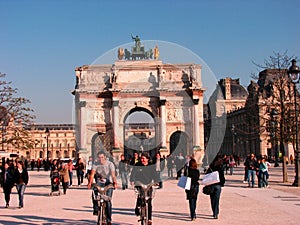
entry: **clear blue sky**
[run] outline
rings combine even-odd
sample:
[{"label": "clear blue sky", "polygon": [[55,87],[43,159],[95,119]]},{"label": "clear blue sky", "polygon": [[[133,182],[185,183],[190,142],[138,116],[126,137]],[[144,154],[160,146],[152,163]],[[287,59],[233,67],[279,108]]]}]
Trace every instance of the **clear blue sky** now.
[{"label": "clear blue sky", "polygon": [[158,40],[172,42],[189,49],[203,59],[214,73],[217,79],[228,77],[239,78],[244,86],[249,85],[251,73],[258,71],[251,61],[261,63],[276,51],[282,53],[287,49],[290,56],[300,56],[300,48],[299,44],[300,36],[300,0],[262,0],[242,1],[238,0],[184,1],[175,0],[129,1],[100,1],[52,0],[47,1],[29,0],[0,0],[0,72],[7,74],[7,79],[13,81],[13,86],[19,88],[19,94],[30,99],[37,118],[36,123],[72,123],[72,117],[73,97],[70,92],[74,88],[75,80],[74,69],[78,66],[91,63],[97,58],[109,50],[125,43],[131,42],[130,34],[139,35],[142,40]]}]

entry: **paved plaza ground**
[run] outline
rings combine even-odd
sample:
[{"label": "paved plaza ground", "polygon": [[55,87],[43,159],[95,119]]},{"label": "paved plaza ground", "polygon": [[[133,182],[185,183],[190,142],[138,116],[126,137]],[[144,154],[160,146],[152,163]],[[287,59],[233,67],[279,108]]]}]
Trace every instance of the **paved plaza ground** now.
[{"label": "paved plaza ground", "polygon": [[[233,176],[226,175],[226,183],[221,193],[220,214],[218,220],[213,219],[210,204],[209,197],[200,192],[197,207],[197,221],[190,221],[188,203],[186,199],[184,190],[177,187],[177,180],[173,179],[164,181],[164,188],[155,190],[155,197],[153,201],[153,224],[162,225],[209,224],[237,224],[235,225],[248,224],[279,224],[292,225],[300,224],[300,188],[291,187],[294,175],[293,171],[294,167],[289,164],[288,169],[289,183],[282,184],[282,167],[271,168],[270,173],[270,188],[265,189],[255,188],[249,188],[243,182],[243,166],[236,168]],[[11,196],[10,208],[5,208],[4,193],[0,193],[0,224],[70,224],[96,224],[96,216],[92,216],[91,190],[87,190],[86,185],[79,187],[75,185],[68,190],[66,195],[49,197],[50,185],[49,172],[39,171],[29,171],[30,181],[25,192],[25,201],[24,208],[17,209],[18,203],[15,187]],[[135,194],[131,187],[126,190],[118,189],[114,191],[113,198],[113,225],[133,225],[138,224],[138,218],[134,215],[135,199]],[[77,184],[76,176],[72,183]]]}]

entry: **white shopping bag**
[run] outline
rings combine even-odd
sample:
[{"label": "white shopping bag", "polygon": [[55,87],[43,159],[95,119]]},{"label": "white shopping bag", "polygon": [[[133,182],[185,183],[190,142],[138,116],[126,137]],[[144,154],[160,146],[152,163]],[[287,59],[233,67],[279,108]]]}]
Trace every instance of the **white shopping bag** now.
[{"label": "white shopping bag", "polygon": [[202,180],[202,183],[201,184],[205,186],[208,185],[218,183],[220,182],[219,175],[218,171],[214,171],[214,172],[206,174],[204,176]]},{"label": "white shopping bag", "polygon": [[177,185],[182,188],[187,189],[185,190],[190,190],[191,184],[191,179],[190,177],[182,176],[181,176]]}]

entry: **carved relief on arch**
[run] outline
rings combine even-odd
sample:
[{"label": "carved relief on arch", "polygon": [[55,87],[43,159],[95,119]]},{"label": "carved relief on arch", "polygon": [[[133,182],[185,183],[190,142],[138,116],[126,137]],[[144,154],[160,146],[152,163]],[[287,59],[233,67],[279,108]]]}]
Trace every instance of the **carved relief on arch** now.
[{"label": "carved relief on arch", "polygon": [[120,108],[119,113],[119,115],[120,121],[124,121],[124,118],[129,111],[136,107],[140,107],[146,109],[152,113],[154,117],[157,117],[158,115],[158,108],[156,105],[158,104],[153,104],[152,102],[150,106],[149,101],[130,101],[132,102],[124,101],[120,101],[119,108]]},{"label": "carved relief on arch", "polygon": [[104,123],[105,118],[104,113],[103,111],[94,111],[93,120],[93,122],[98,124],[99,123]]},{"label": "carved relief on arch", "polygon": [[89,101],[88,103],[87,101],[86,108],[90,109],[94,109],[94,110],[103,108],[104,105],[103,102],[97,101]]},{"label": "carved relief on arch", "polygon": [[179,107],[180,105],[180,108],[183,104],[183,102],[181,101],[167,101],[166,103],[166,107],[170,107],[168,108],[173,107]]},{"label": "carved relief on arch", "polygon": [[174,109],[167,109],[167,121],[183,121],[183,113],[182,109],[176,109],[172,108]]}]

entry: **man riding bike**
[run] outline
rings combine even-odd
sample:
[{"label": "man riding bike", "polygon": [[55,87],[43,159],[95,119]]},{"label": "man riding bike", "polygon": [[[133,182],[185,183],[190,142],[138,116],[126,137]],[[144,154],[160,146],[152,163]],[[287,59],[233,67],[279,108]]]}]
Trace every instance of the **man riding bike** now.
[{"label": "man riding bike", "polygon": [[[88,186],[89,189],[90,187],[91,189],[94,178],[95,178],[97,184],[100,186],[104,187],[112,183],[115,189],[117,188],[117,183],[115,167],[113,163],[108,160],[107,159],[105,151],[101,151],[97,154],[98,158],[99,164],[95,165],[93,165],[90,176]],[[107,204],[106,216],[107,218],[107,225],[111,225],[112,210],[112,206],[111,201],[108,201]],[[97,203],[93,201],[94,215],[96,214],[97,215],[98,208]],[[109,188],[106,194],[106,195],[112,197],[113,191],[113,189]]]}]

